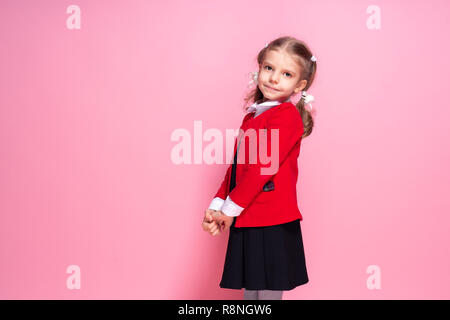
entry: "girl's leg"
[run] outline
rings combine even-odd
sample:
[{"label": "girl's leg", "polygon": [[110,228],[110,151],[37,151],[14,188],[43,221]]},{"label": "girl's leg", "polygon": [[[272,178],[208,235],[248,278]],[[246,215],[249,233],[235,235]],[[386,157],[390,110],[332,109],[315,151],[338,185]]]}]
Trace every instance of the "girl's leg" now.
[{"label": "girl's leg", "polygon": [[258,290],[250,290],[244,289],[244,300],[258,300]]},{"label": "girl's leg", "polygon": [[282,297],[283,291],[271,290],[258,290],[258,299],[261,300],[282,300]]}]

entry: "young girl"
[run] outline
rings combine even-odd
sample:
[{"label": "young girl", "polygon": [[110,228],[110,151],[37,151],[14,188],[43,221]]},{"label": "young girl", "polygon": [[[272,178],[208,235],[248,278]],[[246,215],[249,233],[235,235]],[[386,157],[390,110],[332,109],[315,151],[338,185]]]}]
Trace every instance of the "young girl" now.
[{"label": "young girl", "polygon": [[[229,229],[229,236],[224,268],[220,288],[244,289],[244,299],[281,299],[283,291],[290,290],[309,281],[306,267],[300,223],[303,218],[298,208],[296,186],[298,178],[298,165],[297,160],[300,150],[301,139],[310,135],[313,127],[312,106],[309,111],[305,106],[314,99],[311,95],[306,94],[314,79],[317,66],[315,58],[306,44],[292,37],[281,37],[267,44],[259,53],[257,59],[259,69],[254,78],[257,86],[246,99],[246,103],[251,99],[254,103],[248,108],[240,129],[240,135],[236,140],[233,164],[229,166],[224,180],[206,212],[202,225],[203,229],[214,235]],[[256,135],[248,135],[250,141],[256,141],[258,153],[262,144],[266,144],[265,152],[270,154],[270,164],[265,161],[247,161],[246,154],[254,152],[244,142],[250,128],[256,131]],[[303,96],[295,106],[291,101],[291,96],[301,92]],[[265,131],[265,137],[260,136],[260,131]],[[238,155],[241,160],[244,153],[244,161],[237,161]],[[275,144],[276,152],[272,150]]]}]

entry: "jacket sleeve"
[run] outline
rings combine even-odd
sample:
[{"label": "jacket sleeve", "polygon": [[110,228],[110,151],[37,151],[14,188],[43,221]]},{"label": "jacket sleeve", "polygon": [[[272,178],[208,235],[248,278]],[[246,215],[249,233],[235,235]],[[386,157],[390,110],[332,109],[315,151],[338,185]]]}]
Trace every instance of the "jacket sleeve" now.
[{"label": "jacket sleeve", "polygon": [[209,206],[209,209],[218,210],[220,210],[228,194],[229,179],[230,179],[232,164],[228,167],[225,177],[220,186],[219,189],[215,195]]},{"label": "jacket sleeve", "polygon": [[[229,193],[229,183],[231,176],[232,164],[230,164],[226,172],[225,177],[222,182],[219,188],[209,206],[209,209],[217,210],[221,210],[223,204]],[[249,113],[244,117],[241,127],[244,123],[244,122],[253,114]],[[234,146],[234,150],[236,153],[237,143],[237,139],[236,137]]]},{"label": "jacket sleeve", "polygon": [[[277,172],[297,143],[300,143],[303,132],[303,124],[300,114],[296,108],[288,107],[280,109],[267,120],[266,131],[266,136],[260,137],[259,131],[256,134],[257,144],[256,163],[246,163],[242,174],[237,185],[229,194],[222,207],[222,211],[226,214],[232,216],[237,216],[244,210],[261,191],[263,187]],[[261,161],[259,154],[259,148],[264,147],[261,152],[263,156],[269,154],[269,161]],[[248,158],[252,159],[251,154]]]}]

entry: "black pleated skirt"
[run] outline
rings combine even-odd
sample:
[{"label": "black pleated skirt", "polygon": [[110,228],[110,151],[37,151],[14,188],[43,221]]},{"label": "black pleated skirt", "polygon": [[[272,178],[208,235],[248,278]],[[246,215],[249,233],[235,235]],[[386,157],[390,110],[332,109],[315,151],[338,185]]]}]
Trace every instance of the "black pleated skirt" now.
[{"label": "black pleated skirt", "polygon": [[308,278],[299,219],[288,223],[273,226],[261,227],[251,227],[235,228],[235,219],[229,230],[228,245],[220,288],[256,290],[290,290],[308,282]]},{"label": "black pleated skirt", "polygon": [[[230,227],[228,243],[222,278],[220,284],[220,288],[256,290],[290,290],[309,281],[307,273],[301,230],[299,219],[281,225],[258,227],[235,227],[236,217]],[[233,165],[230,180],[230,192],[236,186],[236,174],[237,152],[235,152]]]}]

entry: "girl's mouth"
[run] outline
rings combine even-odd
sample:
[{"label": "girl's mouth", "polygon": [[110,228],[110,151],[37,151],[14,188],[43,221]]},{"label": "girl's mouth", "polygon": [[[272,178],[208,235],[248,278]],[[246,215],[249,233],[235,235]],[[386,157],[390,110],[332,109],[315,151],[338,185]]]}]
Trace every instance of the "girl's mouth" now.
[{"label": "girl's mouth", "polygon": [[265,87],[273,91],[280,91],[269,86],[265,85]]}]

